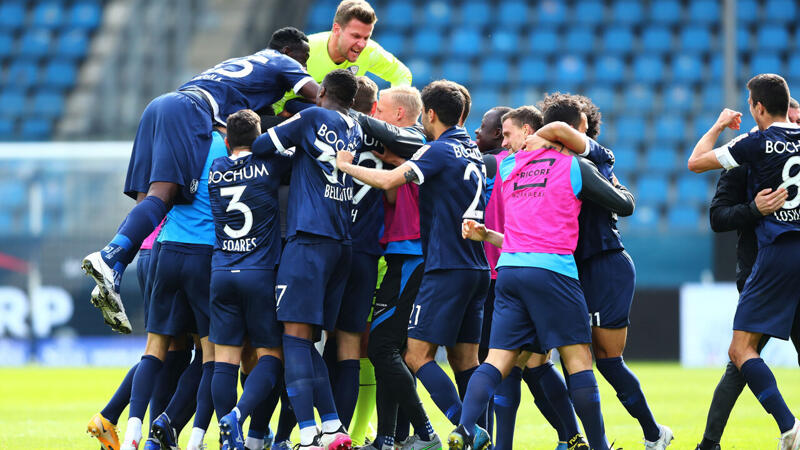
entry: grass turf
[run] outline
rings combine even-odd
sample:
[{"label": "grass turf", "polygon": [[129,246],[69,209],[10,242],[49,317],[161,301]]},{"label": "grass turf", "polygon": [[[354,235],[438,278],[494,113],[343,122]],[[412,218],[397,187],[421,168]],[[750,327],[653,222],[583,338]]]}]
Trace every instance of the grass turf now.
[{"label": "grass turf", "polygon": [[[99,445],[85,434],[85,426],[91,416],[103,407],[127,369],[72,368],[55,369],[31,366],[22,368],[0,369],[0,449],[59,449],[74,448],[97,449]],[[723,369],[683,369],[678,364],[658,363],[632,363],[631,367],[640,379],[646,396],[658,421],[673,428],[676,438],[670,449],[693,449],[702,436],[707,409],[715,386]],[[766,414],[746,387],[729,421],[722,443],[725,449],[759,449],[774,448],[777,444],[778,430],[771,416]],[[624,449],[643,448],[639,424],[628,415],[607,383],[596,372],[601,390],[601,397],[608,438]],[[522,402],[516,425],[515,449],[551,449],[555,447],[556,435],[538,412],[527,389],[523,386]],[[800,404],[800,386],[797,369],[776,369],[775,374],[787,404],[797,412]],[[445,439],[452,427],[429,399],[423,387],[419,388],[436,431]],[[210,448],[216,448],[217,426],[213,422],[205,440]],[[181,447],[185,448],[191,423],[181,435]],[[124,424],[127,419],[127,410],[121,417],[120,439],[124,434]],[[275,428],[277,417],[276,413],[272,424]]]}]

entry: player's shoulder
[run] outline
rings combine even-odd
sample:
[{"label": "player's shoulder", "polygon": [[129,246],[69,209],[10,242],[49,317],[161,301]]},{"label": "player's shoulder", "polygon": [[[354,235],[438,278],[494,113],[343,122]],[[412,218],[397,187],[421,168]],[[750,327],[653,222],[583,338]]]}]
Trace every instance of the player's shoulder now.
[{"label": "player's shoulder", "polygon": [[233,161],[227,156],[221,156],[214,159],[211,164],[210,169],[212,171],[216,171],[225,170],[230,167]]}]

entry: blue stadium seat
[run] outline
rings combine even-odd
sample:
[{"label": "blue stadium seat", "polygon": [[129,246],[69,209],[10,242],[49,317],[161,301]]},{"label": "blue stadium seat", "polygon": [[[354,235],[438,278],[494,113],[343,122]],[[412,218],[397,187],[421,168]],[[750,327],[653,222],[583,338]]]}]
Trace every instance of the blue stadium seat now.
[{"label": "blue stadium seat", "polygon": [[648,112],[654,109],[654,96],[652,87],[647,85],[636,84],[632,86],[628,86],[623,90],[624,94],[623,110],[627,112]]},{"label": "blue stadium seat", "polygon": [[750,74],[754,76],[761,73],[770,73],[783,74],[783,64],[781,58],[776,54],[759,52],[754,54],[750,62]]},{"label": "blue stadium seat", "polygon": [[657,207],[649,205],[637,205],[635,213],[630,217],[620,222],[620,226],[636,230],[652,232],[654,228],[658,227],[661,221],[661,215],[660,211]]},{"label": "blue stadium seat", "polygon": [[631,147],[619,146],[613,149],[612,149],[615,159],[614,170],[622,172],[632,172],[638,168],[638,153]]},{"label": "blue stadium seat", "polygon": [[443,42],[444,40],[440,31],[439,30],[423,29],[413,33],[413,42],[412,49],[415,56],[431,56],[438,55],[443,47]]},{"label": "blue stadium seat", "polygon": [[760,27],[758,28],[757,37],[757,47],[759,51],[766,50],[783,50],[788,47],[789,35],[786,29],[782,26],[775,24],[769,24],[771,25]]},{"label": "blue stadium seat", "polygon": [[615,90],[608,86],[602,85],[594,85],[587,93],[587,95],[603,113],[612,112],[617,109],[615,94]]},{"label": "blue stadium seat", "polygon": [[[694,101],[694,93],[691,88],[683,85],[672,85],[665,90],[663,98],[663,104],[662,108],[665,112],[670,113],[674,112],[685,113],[691,109]],[[709,89],[707,87],[703,89]]]},{"label": "blue stadium seat", "polygon": [[399,57],[403,55],[404,52],[406,40],[402,33],[391,31],[387,31],[375,37],[374,40],[385,49],[394,55]]},{"label": "blue stadium seat", "polygon": [[4,32],[0,32],[0,60],[11,55],[14,49],[14,40],[13,36],[9,33]]},{"label": "blue stadium seat", "polygon": [[616,122],[616,131],[617,140],[632,145],[641,142],[645,139],[647,131],[644,119],[640,116],[622,116]]},{"label": "blue stadium seat", "polygon": [[[796,78],[800,76],[800,52],[796,52],[789,55],[788,60],[788,68],[787,73]],[[792,86],[795,83],[790,83],[790,91]]]},{"label": "blue stadium seat", "polygon": [[[69,13],[69,24],[71,27],[83,29],[89,31],[96,29],[100,24],[102,16],[102,9],[100,3],[94,0],[80,0],[73,4]],[[331,22],[331,16],[329,16],[327,21]]]},{"label": "blue stadium seat", "polygon": [[22,207],[26,205],[28,196],[26,190],[25,183],[6,180],[0,182],[0,196],[4,201],[4,206],[6,203],[10,209],[14,209]]},{"label": "blue stadium seat", "polygon": [[749,30],[746,26],[737,27],[736,33],[737,43],[737,50],[740,52],[746,52],[752,48],[753,40],[751,34]]},{"label": "blue stadium seat", "polygon": [[557,63],[557,69],[554,74],[557,76],[557,81],[568,84],[577,83],[581,83],[585,81],[586,69],[584,60],[578,56],[568,55],[560,58]]},{"label": "blue stadium seat", "polygon": [[0,116],[8,118],[17,118],[23,114],[25,106],[25,96],[23,91],[15,89],[8,89],[8,88],[0,92]]},{"label": "blue stadium seat", "polygon": [[640,201],[645,204],[654,205],[662,205],[666,203],[668,199],[669,189],[669,183],[666,177],[662,175],[654,175],[646,174],[639,179],[634,192],[638,201]]},{"label": "blue stadium seat", "polygon": [[545,61],[540,58],[530,56],[522,59],[519,64],[517,78],[519,82],[529,84],[539,84],[544,83],[548,76],[549,68]]},{"label": "blue stadium seat", "polygon": [[608,52],[623,53],[630,53],[633,48],[633,43],[634,39],[633,34],[629,28],[621,27],[607,27],[604,32],[602,37],[603,49]]},{"label": "blue stadium seat", "polygon": [[430,27],[445,27],[450,26],[453,13],[451,6],[448,2],[440,0],[433,0],[435,1],[426,2],[423,11],[422,17],[424,22],[423,26]]},{"label": "blue stadium seat", "polygon": [[690,174],[688,175],[683,175],[676,181],[677,195],[677,202],[683,204],[687,203],[694,204],[707,202],[709,198],[709,186],[705,179],[694,174]]},{"label": "blue stadium seat", "polygon": [[35,85],[38,81],[38,76],[39,70],[38,65],[34,62],[22,59],[12,62],[6,74],[5,80],[6,86],[15,86],[25,88]]},{"label": "blue stadium seat", "polygon": [[23,1],[10,1],[3,1],[0,5],[0,28],[4,31],[11,31],[24,27],[26,11],[25,10],[25,5]]},{"label": "blue stadium seat", "polygon": [[567,34],[565,42],[565,49],[568,54],[577,54],[581,55],[592,52],[594,49],[594,44],[596,40],[595,34],[586,27],[578,27],[575,29],[571,29]]},{"label": "blue stadium seat", "polygon": [[561,39],[553,29],[541,27],[542,28],[537,27],[529,36],[529,46],[532,53],[538,55],[546,55],[556,53],[560,47]]},{"label": "blue stadium seat", "polygon": [[330,29],[332,22],[332,18],[335,13],[335,7],[332,8],[325,3],[327,2],[316,2],[310,9],[310,13],[307,19],[307,32],[311,33]]},{"label": "blue stadium seat", "polygon": [[[482,38],[479,32],[473,29],[456,29],[450,34],[449,47],[452,53],[452,54],[462,56],[477,56],[482,50],[481,42]],[[441,49],[437,47],[436,52],[441,51]]]},{"label": "blue stadium seat", "polygon": [[[543,0],[539,2],[537,18],[538,22],[544,24],[562,24],[566,19],[566,7],[564,2],[556,0]],[[501,14],[501,17],[506,17],[505,15]]]},{"label": "blue stadium seat", "polygon": [[682,229],[686,230],[697,229],[700,223],[700,214],[697,207],[678,205],[674,205],[668,210],[667,217],[667,223],[670,229]]},{"label": "blue stadium seat", "polygon": [[719,84],[712,83],[705,86],[701,89],[702,95],[702,109],[707,111],[709,110],[713,111],[722,109],[724,104],[724,94],[722,86]]},{"label": "blue stadium seat", "polygon": [[[387,26],[400,29],[405,29],[411,27],[415,22],[415,10],[412,2],[388,2],[383,12],[381,13],[380,18],[382,26]],[[327,14],[328,27],[330,27],[331,18],[333,17],[333,13]],[[436,46],[437,51],[440,47]]]},{"label": "blue stadium seat", "polygon": [[680,82],[698,82],[703,76],[703,67],[698,57],[691,55],[684,54],[676,57],[672,63],[672,75],[674,80]]},{"label": "blue stadium seat", "polygon": [[719,112],[703,114],[694,118],[692,128],[693,128],[694,136],[691,140],[696,140],[703,136],[715,123]]},{"label": "blue stadium seat", "polygon": [[696,0],[689,2],[688,16],[687,17],[691,22],[707,24],[713,24],[721,21],[721,13],[719,7],[720,2],[716,0]]},{"label": "blue stadium seat", "polygon": [[641,39],[642,45],[642,50],[647,53],[652,53],[663,54],[669,51],[673,48],[672,41],[672,35],[668,28],[661,26],[654,26],[652,27],[647,27],[644,31]]},{"label": "blue stadium seat", "polygon": [[625,64],[621,58],[614,56],[603,56],[595,61],[594,75],[593,73],[594,80],[604,83],[618,83],[622,81],[625,76]]},{"label": "blue stadium seat", "polygon": [[47,64],[44,70],[43,83],[48,87],[60,89],[68,89],[75,85],[77,78],[77,72],[75,64],[69,61],[62,61],[54,60]]},{"label": "blue stadium seat", "polygon": [[682,50],[692,52],[707,52],[711,50],[713,41],[711,33],[708,28],[699,26],[685,26],[680,33],[680,45]]},{"label": "blue stadium seat", "polygon": [[638,82],[648,82],[652,83],[662,80],[664,75],[664,65],[662,59],[656,55],[643,55],[636,58],[633,66],[634,76],[634,80]]},{"label": "blue stadium seat", "polygon": [[465,84],[471,81],[471,75],[472,65],[460,58],[446,60],[441,67],[441,72],[437,78],[444,78],[463,84]]},{"label": "blue stadium seat", "polygon": [[498,30],[491,35],[491,45],[492,53],[504,55],[511,55],[519,52],[519,34],[513,31],[503,30]]},{"label": "blue stadium seat", "polygon": [[613,17],[615,22],[626,25],[638,25],[642,20],[644,15],[641,2],[633,0],[618,0],[613,3],[611,17]]},{"label": "blue stadium seat", "polygon": [[52,133],[52,122],[46,119],[30,118],[22,122],[22,126],[20,134],[23,139],[28,140],[49,140]]},{"label": "blue stadium seat", "polygon": [[764,10],[765,18],[766,20],[776,22],[794,22],[796,19],[796,10],[797,10],[795,2],[791,0],[767,0]]},{"label": "blue stadium seat", "polygon": [[490,85],[499,85],[507,83],[511,81],[509,75],[511,71],[511,67],[508,61],[505,57],[498,56],[494,56],[481,60],[479,65],[480,79],[482,83]]},{"label": "blue stadium seat", "polygon": [[80,30],[75,29],[62,33],[57,44],[57,52],[59,57],[81,59],[85,57],[88,52],[89,46],[89,40],[87,34]]},{"label": "blue stadium seat", "polygon": [[63,113],[64,107],[64,97],[59,91],[40,91],[34,95],[31,101],[32,110],[30,115],[43,116],[43,117],[54,118],[59,116]]},{"label": "blue stadium seat", "polygon": [[11,138],[14,133],[14,121],[10,119],[6,119],[0,118],[0,140],[6,140]]},{"label": "blue stadium seat", "polygon": [[42,29],[31,29],[22,36],[19,53],[25,57],[34,58],[43,57],[49,53],[52,40],[52,36],[49,31]]},{"label": "blue stadium seat", "polygon": [[736,5],[737,23],[744,25],[746,25],[759,20],[759,7],[756,0],[738,0]]},{"label": "blue stadium seat", "polygon": [[682,8],[680,3],[676,0],[656,0],[650,3],[649,20],[656,23],[668,25],[676,24],[681,20],[682,14]]},{"label": "blue stadium seat", "polygon": [[[481,118],[484,113],[495,106],[500,106],[502,103],[500,90],[491,88],[486,88],[477,90],[471,92],[472,100],[472,108],[470,113],[470,117],[477,118]],[[470,132],[475,128],[467,128]]]},{"label": "blue stadium seat", "polygon": [[462,25],[469,27],[482,27],[488,25],[492,19],[492,12],[493,10],[487,2],[480,0],[466,2],[460,9],[461,12],[460,17]]},{"label": "blue stadium seat", "polygon": [[413,76],[413,84],[421,89],[423,87],[433,80],[433,70],[430,61],[425,58],[415,58],[407,61],[407,65]]},{"label": "blue stadium seat", "polygon": [[572,16],[572,20],[574,20],[578,23],[588,25],[598,25],[604,20],[605,14],[605,7],[603,3],[597,0],[584,0],[577,3],[574,8],[575,13]]},{"label": "blue stadium seat", "polygon": [[[499,6],[498,17],[501,18],[503,26],[515,28],[528,24],[528,8],[525,2],[516,0],[507,1],[501,2]],[[543,23],[554,23],[552,22],[542,21],[541,16],[538,22]]]},{"label": "blue stadium seat", "polygon": [[[683,142],[686,138],[686,125],[683,119],[680,115],[665,114],[657,119],[655,122],[655,138],[657,143],[678,143]],[[674,169],[674,158],[670,168]]]},{"label": "blue stadium seat", "polygon": [[645,169],[648,174],[663,174],[668,173],[674,170],[676,165],[675,151],[667,146],[666,149],[660,141],[657,146],[649,149],[645,155]]},{"label": "blue stadium seat", "polygon": [[64,18],[64,14],[62,2],[50,1],[44,1],[36,5],[33,10],[33,14],[32,25],[38,27],[54,29],[62,25]]}]

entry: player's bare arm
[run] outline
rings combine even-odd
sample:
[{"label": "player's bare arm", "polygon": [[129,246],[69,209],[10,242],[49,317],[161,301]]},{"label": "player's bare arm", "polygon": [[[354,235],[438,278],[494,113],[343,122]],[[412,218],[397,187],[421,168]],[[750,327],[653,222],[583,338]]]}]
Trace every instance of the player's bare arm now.
[{"label": "player's bare arm", "polygon": [[[569,150],[580,155],[586,151],[586,139],[585,135],[579,132],[571,126],[564,122],[552,122],[537,130],[535,134],[526,140],[526,145],[530,139],[531,144],[540,144],[535,140],[535,136],[539,136],[543,141],[556,142],[563,144]],[[532,147],[528,146],[528,149],[533,149]]]},{"label": "player's bare arm", "polygon": [[414,182],[417,178],[417,174],[412,168],[404,164],[392,170],[387,170],[368,168],[353,164],[354,154],[347,151],[338,151],[336,162],[339,170],[371,186],[379,189],[388,190],[398,187],[409,182]]},{"label": "player's bare arm", "polygon": [[316,101],[319,89],[319,85],[314,79],[310,79],[299,89],[298,94],[299,96],[312,103]]},{"label": "player's bare arm", "polygon": [[765,216],[770,214],[782,208],[784,203],[788,196],[788,191],[783,188],[779,188],[773,191],[771,188],[767,188],[760,191],[756,196],[754,200],[756,207],[761,214]]},{"label": "player's bare arm", "polygon": [[504,238],[503,234],[487,228],[485,225],[471,219],[465,219],[462,223],[462,238],[480,242],[487,242],[501,249]]},{"label": "player's bare arm", "polygon": [[721,113],[714,125],[705,133],[695,146],[691,155],[688,161],[688,169],[696,173],[700,173],[716,169],[722,168],[722,165],[713,151],[715,143],[723,131],[727,128],[738,130],[740,129],[742,113],[726,108]]}]

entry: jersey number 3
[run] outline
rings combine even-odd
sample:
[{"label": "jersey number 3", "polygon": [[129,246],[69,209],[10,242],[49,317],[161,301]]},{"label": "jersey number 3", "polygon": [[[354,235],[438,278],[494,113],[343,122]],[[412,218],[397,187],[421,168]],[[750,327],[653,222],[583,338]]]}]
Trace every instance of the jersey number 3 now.
[{"label": "jersey number 3", "polygon": [[220,195],[224,197],[232,197],[225,212],[238,211],[244,215],[244,223],[241,229],[236,230],[231,228],[227,223],[224,228],[224,232],[230,237],[234,239],[240,238],[248,235],[253,224],[253,215],[251,209],[245,204],[239,201],[247,186],[233,186],[229,187],[224,187],[220,189]]}]

